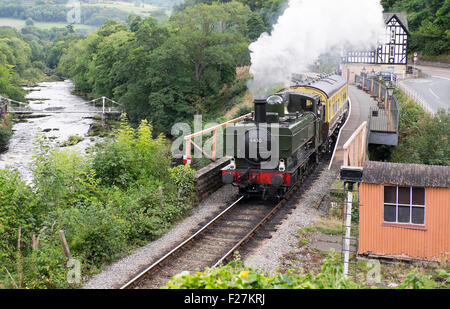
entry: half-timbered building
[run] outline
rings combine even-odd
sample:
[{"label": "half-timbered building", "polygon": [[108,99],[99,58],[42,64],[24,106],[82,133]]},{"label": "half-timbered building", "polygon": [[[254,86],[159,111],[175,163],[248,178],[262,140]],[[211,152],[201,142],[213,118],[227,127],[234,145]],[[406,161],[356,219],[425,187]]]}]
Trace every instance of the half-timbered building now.
[{"label": "half-timbered building", "polygon": [[342,74],[347,78],[349,82],[354,82],[354,76],[362,71],[366,71],[368,73],[372,71],[390,71],[396,74],[405,74],[408,62],[407,60],[408,48],[408,26],[406,14],[402,13],[383,13],[386,26],[385,40],[382,42],[374,43],[374,50],[346,51],[342,59]]}]

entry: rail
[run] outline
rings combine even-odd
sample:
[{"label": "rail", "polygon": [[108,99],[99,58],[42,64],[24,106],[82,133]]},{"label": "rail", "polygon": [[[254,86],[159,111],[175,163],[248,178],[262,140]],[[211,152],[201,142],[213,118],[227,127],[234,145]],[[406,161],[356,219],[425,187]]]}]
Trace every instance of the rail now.
[{"label": "rail", "polygon": [[210,221],[198,231],[190,237],[184,241],[157,261],[143,271],[132,279],[127,283],[119,289],[128,289],[137,283],[143,277],[159,267],[163,263],[168,260],[177,253],[186,247],[190,243],[196,239],[233,209],[237,206],[240,201],[245,197],[241,196],[234,202],[218,215]]},{"label": "rail", "polygon": [[[187,252],[181,255],[180,252],[190,245],[194,245],[194,241],[198,240],[200,241],[206,237],[205,232],[215,229],[223,233],[223,229],[228,226],[228,220],[224,226],[216,226],[223,220],[230,219],[229,215],[237,215],[231,211],[236,209],[243,197],[242,196],[229,206],[217,216],[210,221],[197,232],[161,258],[136,276],[119,289],[130,289],[145,286],[152,280],[158,281],[158,276],[160,268],[164,274],[163,264],[168,264],[171,258],[184,257],[188,255]],[[256,224],[252,223],[250,231],[245,233],[244,236],[234,241],[231,249],[227,250],[226,254],[218,255],[209,266],[216,267],[230,260],[235,252],[251,239],[251,238],[259,230],[272,218],[278,213],[289,200],[296,191],[304,185],[306,180],[309,179],[316,169],[317,165],[312,162],[308,167],[304,177],[288,192],[287,196],[274,206],[270,206],[262,219],[258,219]],[[313,207],[318,208],[326,194],[324,193],[319,200],[314,203]],[[148,281],[148,277],[153,274],[155,276]],[[262,209],[261,205],[257,205],[256,209]],[[254,219],[255,214],[251,214],[250,218]],[[168,267],[174,267],[172,262]],[[234,230],[232,234],[237,234]]]}]

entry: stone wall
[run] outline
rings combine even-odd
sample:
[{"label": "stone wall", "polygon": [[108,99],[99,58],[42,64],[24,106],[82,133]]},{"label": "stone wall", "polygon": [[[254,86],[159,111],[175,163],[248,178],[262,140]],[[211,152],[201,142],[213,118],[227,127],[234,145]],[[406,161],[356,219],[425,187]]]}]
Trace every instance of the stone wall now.
[{"label": "stone wall", "polygon": [[198,171],[195,175],[194,182],[195,180],[195,192],[197,199],[198,204],[218,189],[223,185],[222,180],[222,174],[221,169],[227,166],[230,162],[230,158],[224,157],[212,163]]}]

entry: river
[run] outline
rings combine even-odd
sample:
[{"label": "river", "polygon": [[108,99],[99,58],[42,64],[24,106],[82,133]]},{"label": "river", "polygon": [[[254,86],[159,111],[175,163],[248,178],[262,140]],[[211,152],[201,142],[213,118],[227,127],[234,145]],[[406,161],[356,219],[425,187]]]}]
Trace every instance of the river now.
[{"label": "river", "polygon": [[[0,155],[0,169],[10,167],[19,171],[25,181],[30,182],[33,176],[30,168],[30,164],[33,157],[36,153],[34,142],[37,136],[42,135],[46,136],[55,146],[67,140],[70,136],[77,135],[84,137],[84,140],[78,144],[67,148],[76,149],[82,152],[88,147],[96,143],[86,136],[91,125],[94,121],[92,117],[102,110],[100,107],[95,107],[79,96],[73,95],[74,85],[70,80],[58,82],[46,82],[40,83],[35,87],[25,89],[29,91],[26,97],[30,103],[30,107],[34,110],[55,110],[59,112],[68,112],[54,114],[48,113],[45,117],[27,119],[26,122],[21,122],[13,125],[13,129],[14,133],[9,143],[9,147],[7,151]],[[73,113],[82,111],[87,113]]]}]

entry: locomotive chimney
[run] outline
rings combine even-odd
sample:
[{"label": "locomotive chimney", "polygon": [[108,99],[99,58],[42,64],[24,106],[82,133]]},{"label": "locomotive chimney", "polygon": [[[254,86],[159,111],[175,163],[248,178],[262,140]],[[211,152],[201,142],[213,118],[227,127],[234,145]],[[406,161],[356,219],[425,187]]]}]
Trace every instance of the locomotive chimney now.
[{"label": "locomotive chimney", "polygon": [[266,110],[267,101],[264,99],[256,99],[254,100],[255,112],[255,122],[258,123],[267,123]]}]

